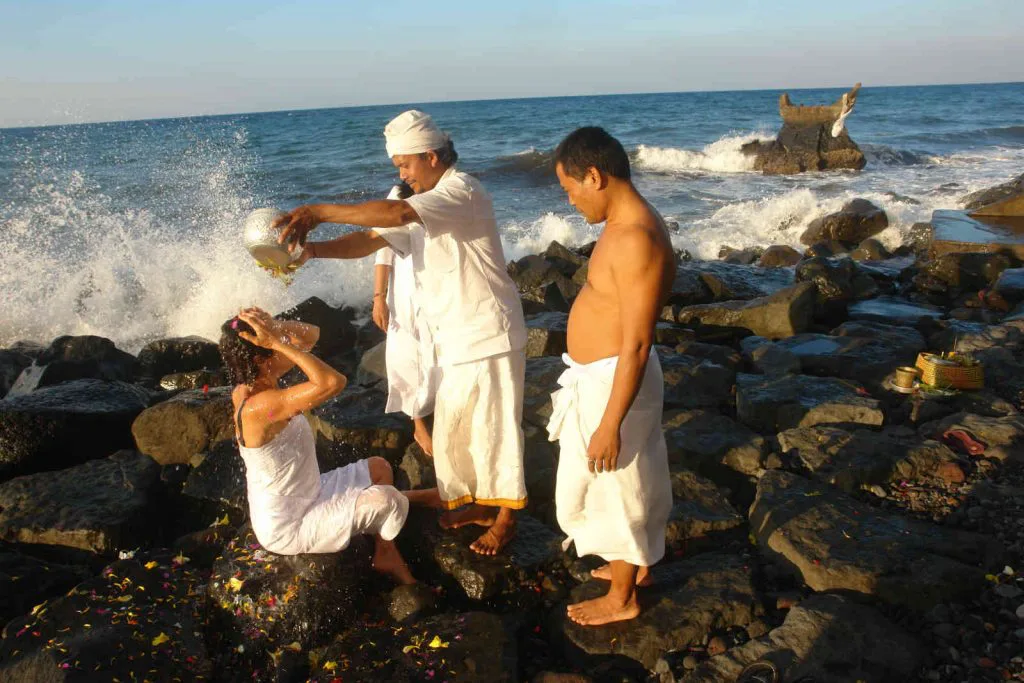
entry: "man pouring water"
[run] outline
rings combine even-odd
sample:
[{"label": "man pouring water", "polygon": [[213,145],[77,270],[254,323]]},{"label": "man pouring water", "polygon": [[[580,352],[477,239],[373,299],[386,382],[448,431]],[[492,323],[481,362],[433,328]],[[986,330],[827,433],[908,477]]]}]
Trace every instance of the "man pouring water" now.
[{"label": "man pouring water", "polygon": [[[487,529],[470,547],[481,554],[497,554],[514,535],[514,511],[526,506],[521,422],[524,384],[526,331],[518,291],[508,275],[490,196],[476,178],[456,169],[457,154],[448,135],[440,130],[429,115],[412,109],[396,117],[384,129],[387,153],[414,195],[403,200],[382,200],[353,204],[319,204],[299,206],[278,221],[282,240],[305,245],[299,264],[311,258],[362,258],[384,247],[413,257],[425,317],[434,338],[441,379],[436,393],[433,434],[434,460],[438,484],[435,501],[447,510],[440,523],[450,528],[474,523]],[[307,234],[321,223],[340,223],[372,228],[322,242],[306,242]],[[406,225],[422,224],[421,238],[415,238]]]}]

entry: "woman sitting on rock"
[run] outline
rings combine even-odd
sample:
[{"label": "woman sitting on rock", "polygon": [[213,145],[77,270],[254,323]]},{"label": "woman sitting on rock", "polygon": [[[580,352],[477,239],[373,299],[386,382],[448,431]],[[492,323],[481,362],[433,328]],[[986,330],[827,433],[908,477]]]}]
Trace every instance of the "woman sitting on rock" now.
[{"label": "woman sitting on rock", "polygon": [[[278,554],[331,553],[346,549],[353,534],[375,534],[374,569],[390,575],[401,584],[416,583],[393,541],[406,521],[409,499],[393,487],[392,469],[386,460],[375,456],[321,474],[316,460],[314,430],[302,414],[342,392],[347,378],[310,353],[319,336],[319,328],[311,324],[276,320],[259,308],[248,308],[222,326],[219,349],[235,387],[232,395],[239,452],[245,462],[250,518],[255,536],[267,550]],[[282,389],[278,379],[296,365],[308,381]]]}]

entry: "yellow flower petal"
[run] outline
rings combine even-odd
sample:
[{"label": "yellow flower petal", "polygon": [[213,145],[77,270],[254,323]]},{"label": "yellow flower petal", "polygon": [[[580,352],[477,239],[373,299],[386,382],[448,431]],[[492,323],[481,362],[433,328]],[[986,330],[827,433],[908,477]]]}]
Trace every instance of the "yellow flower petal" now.
[{"label": "yellow flower petal", "polygon": [[146,569],[152,569],[158,566],[158,562],[154,561],[150,561],[144,565]]},{"label": "yellow flower petal", "polygon": [[449,645],[449,643],[441,640],[439,636],[435,636],[429,644],[429,647],[437,649],[438,648],[447,648]]},{"label": "yellow flower petal", "polygon": [[228,584],[231,589],[236,592],[240,591],[244,584],[244,581],[234,577],[229,579]]},{"label": "yellow flower petal", "polygon": [[161,632],[159,635],[152,640],[152,645],[157,646],[170,640],[170,639],[165,633]]},{"label": "yellow flower petal", "polygon": [[337,667],[337,663],[333,661],[328,661],[323,664],[323,669],[330,671],[334,671]]}]

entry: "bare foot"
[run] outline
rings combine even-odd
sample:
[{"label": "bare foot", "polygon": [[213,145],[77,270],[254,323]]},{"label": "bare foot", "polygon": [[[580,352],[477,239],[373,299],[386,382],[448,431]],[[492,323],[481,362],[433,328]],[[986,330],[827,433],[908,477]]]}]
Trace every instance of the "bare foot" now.
[{"label": "bare foot", "polygon": [[496,508],[472,504],[461,509],[448,511],[443,514],[440,520],[440,525],[446,529],[458,528],[471,524],[486,527],[493,526],[498,513]]},{"label": "bare foot", "polygon": [[640,611],[635,592],[633,592],[630,598],[624,602],[607,595],[567,606],[567,616],[575,623],[586,626],[595,626],[633,619],[639,615]]},{"label": "bare foot", "polygon": [[432,436],[423,419],[418,418],[414,420],[414,439],[427,456],[433,458],[433,453]]},{"label": "bare foot", "polygon": [[[653,582],[653,578],[648,567],[640,566],[637,571],[636,586],[650,586]],[[592,577],[602,580],[612,581],[612,572],[610,564],[606,564],[594,569],[590,572]]]},{"label": "bare foot", "polygon": [[496,522],[470,546],[471,550],[479,554],[492,556],[500,552],[509,541],[513,538],[515,531],[515,525],[511,522]]},{"label": "bare foot", "polygon": [[442,502],[437,488],[421,489],[400,491],[409,500],[410,504],[424,506],[439,509],[443,508]]},{"label": "bare foot", "polygon": [[416,583],[416,581],[394,543],[390,541],[385,541],[378,537],[372,562],[373,569],[383,574],[389,575],[398,583],[404,585]]}]

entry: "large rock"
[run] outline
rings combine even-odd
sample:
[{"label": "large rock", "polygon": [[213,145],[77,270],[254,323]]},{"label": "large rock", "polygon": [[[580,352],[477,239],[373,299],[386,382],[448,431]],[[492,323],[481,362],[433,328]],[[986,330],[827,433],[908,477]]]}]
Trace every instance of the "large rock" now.
[{"label": "large rock", "polygon": [[[641,613],[636,619],[602,626],[580,626],[568,620],[561,609],[558,616],[570,660],[586,670],[597,668],[611,660],[625,658],[624,664],[634,666],[634,675],[652,668],[665,652],[700,644],[710,631],[735,626],[746,626],[756,619],[762,610],[752,582],[750,563],[741,557],[720,553],[706,553],[672,563],[656,565],[652,570],[654,585],[640,591]],[[609,584],[599,581],[590,581],[573,589],[569,602],[573,603],[597,597],[607,592]]]},{"label": "large rock", "polygon": [[840,211],[813,220],[799,239],[804,245],[811,245],[824,240],[833,240],[850,244],[858,244],[884,230],[889,224],[888,218],[884,210],[867,200],[857,198],[845,204]]},{"label": "large rock", "polygon": [[833,119],[827,123],[813,122],[785,122],[776,139],[771,141],[755,141],[742,146],[743,153],[755,157],[754,168],[768,175],[790,174],[837,169],[861,170],[867,163],[864,154],[844,129],[836,138],[831,135]]},{"label": "large rock", "polygon": [[568,312],[570,305],[582,287],[559,269],[563,265],[559,259],[553,263],[541,255],[530,255],[508,265],[508,270],[524,301],[524,307],[537,311],[549,311]]},{"label": "large rock", "polygon": [[29,393],[39,388],[80,379],[97,379],[111,381],[132,381],[136,371],[136,360],[134,356],[120,350],[108,339],[96,336],[63,336],[56,339],[37,357],[32,365],[26,368],[10,390],[11,396]]},{"label": "large rock", "polygon": [[132,424],[131,429],[137,449],[164,465],[189,463],[192,457],[199,453],[207,451],[219,442],[233,438],[234,432],[231,387],[220,387],[211,389],[185,391],[142,412]]},{"label": "large rock", "polygon": [[1024,192],[1024,173],[1015,179],[996,186],[971,193],[963,197],[960,201],[961,207],[977,215],[1002,215],[986,213],[984,208],[994,205],[999,205],[1008,200],[1019,199]]},{"label": "large rock", "polygon": [[924,424],[919,429],[921,435],[927,438],[941,440],[946,431],[963,430],[985,446],[983,457],[1004,461],[1012,459],[1018,461],[1024,459],[1024,415],[1014,414],[1003,417],[988,417],[964,412],[960,412],[937,421]]},{"label": "large rock", "polygon": [[959,468],[957,455],[937,440],[922,440],[910,429],[895,427],[886,428],[880,432],[860,429],[850,432],[833,427],[817,426],[786,430],[777,435],[781,451],[796,457],[805,469],[815,477],[850,493],[861,488],[904,480],[914,482],[932,482],[946,480],[950,467]]},{"label": "large rock", "polygon": [[89,577],[90,572],[81,567],[47,562],[21,553],[0,548],[0,622],[5,624],[13,618],[27,613],[36,605],[46,600],[63,594],[82,581]]},{"label": "large rock", "polygon": [[886,295],[852,304],[848,308],[848,315],[850,320],[862,320],[897,325],[915,326],[928,321],[940,319],[944,314],[944,310],[939,307],[909,301],[900,297]]},{"label": "large rock", "polygon": [[551,394],[560,388],[556,381],[567,368],[561,358],[555,357],[527,358],[525,373],[523,417],[524,421],[542,429],[546,428],[552,411],[552,403]]},{"label": "large rock", "polygon": [[848,380],[811,377],[799,375],[768,376],[741,374],[737,375],[737,414],[740,421],[755,430],[765,433],[773,433],[794,427],[808,427],[820,424],[838,424],[853,423],[879,427],[885,420],[880,403],[869,397],[860,385]]},{"label": "large rock", "polygon": [[233,679],[279,680],[282,665],[291,663],[285,652],[297,650],[305,652],[324,643],[355,620],[363,608],[370,566],[372,541],[367,537],[357,536],[345,551],[338,553],[285,556],[267,552],[258,542],[247,524],[224,549],[222,556],[214,564],[207,588],[207,593],[212,626],[211,639],[227,656],[221,663],[225,675],[231,674]]},{"label": "large rock", "polygon": [[0,481],[19,474],[64,468],[96,458],[106,457],[117,450],[132,447],[131,423],[148,406],[149,394],[145,389],[125,383],[86,379],[43,388],[26,395],[6,398],[0,402]]},{"label": "large rock", "polygon": [[291,308],[274,316],[283,320],[294,320],[315,325],[320,329],[319,339],[313,350],[319,357],[330,357],[350,351],[356,343],[357,331],[352,322],[354,310],[346,307],[336,308],[332,307],[318,297],[312,297]]},{"label": "large rock", "polygon": [[672,464],[692,469],[714,478],[723,466],[746,475],[756,475],[763,469],[761,462],[766,450],[766,444],[764,438],[729,417],[701,410],[669,412],[665,415],[664,424],[669,459]]},{"label": "large rock", "polygon": [[363,386],[376,388],[383,391],[387,391],[386,339],[363,353],[357,370],[356,383]]},{"label": "large rock", "polygon": [[772,268],[794,266],[803,258],[803,254],[788,245],[774,245],[767,248],[761,255],[757,263],[759,266]]},{"label": "large rock", "polygon": [[808,283],[799,283],[769,296],[748,301],[729,301],[717,304],[705,304],[685,307],[678,313],[678,321],[701,327],[726,328],[736,331],[737,336],[757,335],[772,338],[787,337],[807,330],[811,323],[816,292],[815,287]]},{"label": "large rock", "polygon": [[803,261],[796,267],[795,276],[798,282],[811,282],[816,286],[815,318],[838,321],[845,318],[848,304],[855,300],[875,296],[878,292],[874,281],[870,276],[860,272],[857,265],[848,258],[831,259],[822,257],[814,257]]},{"label": "large rock", "polygon": [[0,680],[15,682],[129,681],[134,680],[191,681],[212,680],[213,666],[205,641],[206,610],[201,595],[203,578],[187,563],[176,562],[169,554],[140,556],[115,562],[103,570],[102,575],[83,582],[65,596],[45,602],[32,612],[7,624],[0,642]]},{"label": "large rock", "polygon": [[850,253],[850,257],[856,261],[880,261],[885,260],[891,257],[891,253],[877,240],[873,238],[868,238],[859,244],[857,248]]},{"label": "large rock", "polygon": [[567,349],[566,331],[567,331],[568,314],[559,312],[548,312],[531,315],[526,318],[527,337],[526,354],[527,358],[532,358],[546,356],[561,356]]},{"label": "large rock", "polygon": [[757,495],[749,513],[752,534],[765,554],[796,573],[814,591],[846,590],[875,596],[889,603],[925,610],[937,603],[955,600],[964,595],[973,595],[983,580],[986,566],[999,561],[999,550],[991,540],[976,534],[952,531],[945,528],[878,511],[851,498],[822,483],[814,483],[791,473],[776,470],[767,472],[759,481]]},{"label": "large rock", "polygon": [[2,349],[0,352],[0,399],[4,398],[24,369],[30,366],[33,362],[31,357],[16,350]]},{"label": "large rock", "polygon": [[159,526],[154,509],[159,504],[160,468],[150,457],[131,451],[121,451],[105,459],[95,460],[65,470],[22,476],[0,485],[0,541],[60,546],[110,555],[120,548],[131,548],[150,542]]},{"label": "large rock", "polygon": [[202,370],[210,370],[215,371],[221,367],[222,360],[216,343],[197,336],[162,339],[147,344],[138,354],[138,372],[141,377],[153,383],[166,375]]},{"label": "large rock", "polygon": [[1012,304],[1016,304],[1024,300],[1024,268],[1011,268],[1003,271],[993,286],[994,291],[1006,300]]},{"label": "large rock", "polygon": [[781,673],[780,680],[791,681],[806,680],[821,683],[845,683],[849,681],[912,681],[923,654],[921,643],[873,609],[836,595],[815,595],[803,601],[789,611],[783,624],[766,635],[734,648],[701,664],[691,673],[682,678],[683,683],[718,683],[737,680],[744,668],[757,661],[770,661]]},{"label": "large rock", "polygon": [[190,470],[182,490],[184,495],[197,499],[222,504],[247,513],[247,493],[244,462],[239,453],[237,445],[232,441],[222,441],[217,444],[202,458],[201,462]]},{"label": "large rock", "polygon": [[353,461],[373,455],[379,455],[394,463],[399,462],[406,447],[412,440],[412,423],[407,417],[399,413],[385,414],[386,395],[379,391],[364,387],[348,386],[342,393],[312,410],[310,414],[310,422],[322,439],[318,446],[318,457],[322,471],[338,467]]},{"label": "large rock", "polygon": [[915,286],[922,291],[943,292],[947,290],[960,291],[973,291],[989,287],[997,281],[1002,272],[1013,267],[1016,261],[1001,253],[948,253],[924,263],[914,281]]},{"label": "large rock", "polygon": [[734,367],[720,365],[710,360],[683,354],[676,354],[664,351],[658,346],[658,353],[664,379],[664,403],[667,407],[692,409],[699,408],[710,408],[714,409],[731,405],[732,401],[732,387],[735,380],[736,372]]},{"label": "large rock", "polygon": [[726,300],[746,300],[770,295],[792,284],[792,272],[787,269],[768,269],[750,265],[731,264],[718,261],[684,261],[679,263],[668,300],[669,305],[688,306]]},{"label": "large rock", "polygon": [[675,501],[666,529],[666,543],[668,548],[674,550],[685,550],[690,543],[714,534],[737,528],[744,523],[744,519],[729,502],[723,493],[715,484],[687,469],[673,469],[672,474],[672,488]]}]

